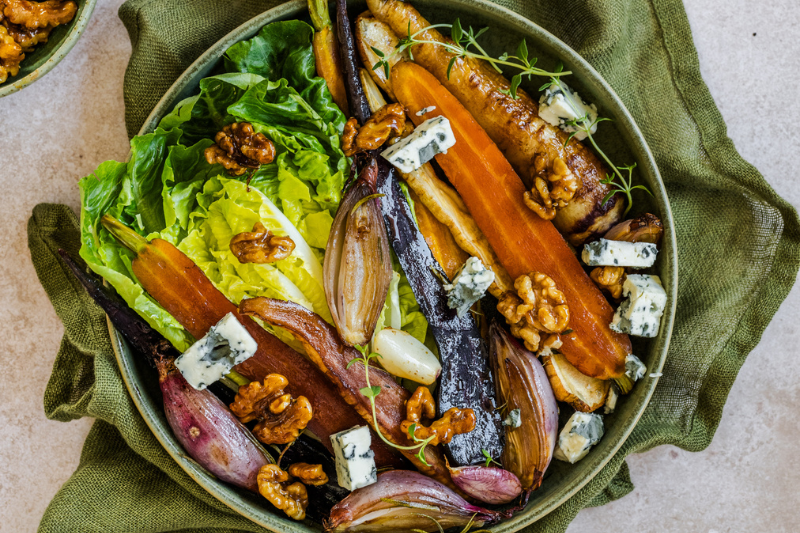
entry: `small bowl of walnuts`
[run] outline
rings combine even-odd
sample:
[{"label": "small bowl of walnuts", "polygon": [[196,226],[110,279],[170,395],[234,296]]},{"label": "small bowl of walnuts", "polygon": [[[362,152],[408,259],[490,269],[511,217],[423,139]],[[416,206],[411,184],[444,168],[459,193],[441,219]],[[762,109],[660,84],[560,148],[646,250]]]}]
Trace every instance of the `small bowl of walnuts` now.
[{"label": "small bowl of walnuts", "polygon": [[0,97],[18,91],[40,78],[55,66],[72,48],[83,32],[94,8],[96,0],[48,0],[42,1],[20,0],[0,0]]}]

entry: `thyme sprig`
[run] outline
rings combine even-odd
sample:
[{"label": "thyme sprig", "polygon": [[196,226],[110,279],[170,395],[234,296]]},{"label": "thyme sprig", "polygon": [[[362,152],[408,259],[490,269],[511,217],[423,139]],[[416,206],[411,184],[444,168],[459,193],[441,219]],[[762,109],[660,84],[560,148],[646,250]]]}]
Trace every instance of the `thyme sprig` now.
[{"label": "thyme sprig", "polygon": [[[632,175],[637,163],[625,166],[616,166],[598,145],[593,135],[597,125],[602,122],[609,121],[613,119],[598,116],[592,119],[588,113],[576,119],[564,122],[564,126],[570,126],[573,130],[565,142],[565,147],[575,135],[583,132],[595,150],[611,169],[611,174],[607,174],[601,183],[611,185],[611,189],[602,200],[601,205],[605,204],[609,199],[619,192],[623,193],[627,199],[627,206],[624,212],[623,217],[629,213],[633,204],[632,191],[636,189],[643,190],[652,196],[652,192],[644,185],[632,185]],[[540,87],[541,91],[555,87],[565,95],[569,94],[569,89],[564,86],[559,77],[552,76],[547,84]],[[578,115],[580,111],[576,109],[571,98],[564,98],[564,102],[570,107],[574,115]],[[564,68],[560,63],[555,69],[558,73]],[[627,178],[623,173],[627,171]]]},{"label": "thyme sprig", "polygon": [[[525,39],[520,42],[514,55],[506,53],[497,58],[490,56],[477,40],[489,27],[482,28],[476,32],[471,26],[465,31],[457,17],[453,24],[438,24],[427,26],[412,34],[409,20],[407,35],[399,40],[393,52],[387,56],[384,52],[374,47],[372,49],[379,59],[373,66],[373,71],[383,67],[387,79],[390,75],[390,68],[389,59],[408,50],[409,56],[413,61],[412,46],[423,44],[437,45],[454,54],[447,67],[447,78],[449,79],[453,66],[458,58],[471,58],[485,60],[499,73],[503,73],[501,67],[509,67],[520,71],[512,77],[509,89],[506,93],[517,99],[517,88],[525,77],[530,80],[533,75],[540,76],[558,77],[571,74],[569,71],[552,72],[536,67],[537,59],[529,57],[529,53]],[[452,42],[443,42],[418,37],[430,29],[445,28],[449,29]]]},{"label": "thyme sprig", "polygon": [[376,404],[375,399],[381,391],[381,386],[371,386],[369,375],[369,363],[372,359],[381,358],[381,355],[376,352],[369,353],[366,346],[361,346],[355,345],[361,356],[350,360],[347,365],[348,369],[357,362],[363,362],[365,369],[366,387],[360,389],[360,392],[369,399],[374,423],[374,428],[379,437],[389,446],[402,451],[410,451],[419,450],[414,456],[418,459],[426,466],[430,466],[425,458],[425,450],[427,446],[436,436],[435,434],[425,439],[419,439],[415,434],[416,428],[416,424],[411,424],[408,431],[409,437],[415,444],[411,446],[400,446],[390,441],[383,435],[377,422]]}]

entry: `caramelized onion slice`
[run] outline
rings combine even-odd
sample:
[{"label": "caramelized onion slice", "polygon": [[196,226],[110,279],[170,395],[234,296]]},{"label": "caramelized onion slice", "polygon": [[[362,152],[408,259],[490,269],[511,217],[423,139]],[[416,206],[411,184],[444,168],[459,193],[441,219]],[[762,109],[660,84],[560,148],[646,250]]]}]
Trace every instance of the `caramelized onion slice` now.
[{"label": "caramelized onion slice", "polygon": [[505,426],[506,444],[502,458],[503,466],[519,478],[524,491],[536,490],[541,484],[544,473],[551,461],[556,441],[558,425],[558,410],[554,394],[545,371],[535,355],[524,348],[497,323],[493,323],[490,329],[490,357],[494,372],[498,401],[501,405],[505,404],[508,411],[520,409],[520,427]]}]

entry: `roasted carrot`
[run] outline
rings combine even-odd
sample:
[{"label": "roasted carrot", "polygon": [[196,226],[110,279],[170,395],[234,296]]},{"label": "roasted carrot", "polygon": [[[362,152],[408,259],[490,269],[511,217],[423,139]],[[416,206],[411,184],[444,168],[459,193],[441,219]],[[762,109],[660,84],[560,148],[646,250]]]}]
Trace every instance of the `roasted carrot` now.
[{"label": "roasted carrot", "polygon": [[[554,279],[559,289],[565,293],[570,309],[572,334],[562,335],[563,345],[561,350],[570,362],[584,374],[601,379],[617,379],[623,389],[629,389],[630,384],[625,375],[625,357],[632,352],[628,336],[613,332],[609,327],[613,314],[612,308],[582,268],[575,255],[553,224],[540,218],[526,207],[523,200],[525,189],[521,180],[499,149],[459,101],[423,67],[405,61],[392,68],[392,83],[397,98],[406,108],[411,119],[418,124],[434,116],[443,115],[449,120],[456,138],[456,144],[445,153],[437,155],[436,159],[462,198],[503,265],[513,278],[535,271],[543,272]],[[416,113],[423,108],[434,109],[423,117]]]},{"label": "roasted carrot", "polygon": [[448,278],[452,280],[456,272],[466,261],[470,256],[458,246],[449,228],[437,220],[413,190],[409,190],[411,198],[414,202],[414,210],[418,227],[436,260],[444,270]]},{"label": "roasted carrot", "polygon": [[[271,373],[281,374],[289,380],[288,392],[294,396],[305,395],[312,404],[314,415],[307,427],[331,450],[329,435],[364,423],[357,412],[344,401],[332,383],[308,360],[265,330],[252,319],[239,313],[238,308],[219,291],[192,260],[170,243],[161,239],[146,240],[110,216],[104,215],[101,223],[125,246],[132,250],[136,255],[132,262],[132,270],[142,287],[195,338],[199,338],[228,313],[233,313],[258,343],[258,349],[255,355],[233,369],[250,380],[259,380]],[[387,465],[398,465],[398,456],[386,446],[374,447],[381,442],[374,436],[373,443],[377,463]]]},{"label": "roasted carrot", "polygon": [[344,83],[342,66],[338,51],[339,47],[336,33],[332,31],[332,24],[329,13],[327,0],[308,0],[308,7],[312,22],[316,30],[313,38],[312,45],[316,63],[317,74],[324,79],[334,101],[345,115],[349,117],[349,107]]}]

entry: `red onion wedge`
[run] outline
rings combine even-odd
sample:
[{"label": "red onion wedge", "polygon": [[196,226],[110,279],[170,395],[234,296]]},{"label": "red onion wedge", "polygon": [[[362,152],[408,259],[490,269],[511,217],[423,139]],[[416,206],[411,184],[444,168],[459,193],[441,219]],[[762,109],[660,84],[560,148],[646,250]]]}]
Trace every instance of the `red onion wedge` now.
[{"label": "red onion wedge", "polygon": [[503,466],[518,477],[523,490],[530,492],[540,486],[545,472],[552,459],[558,431],[558,409],[555,397],[544,368],[533,353],[529,352],[495,322],[490,329],[490,357],[494,372],[498,401],[501,405],[505,404],[508,412],[519,409],[520,424],[517,428],[512,425],[505,426],[506,445],[502,457]]},{"label": "red onion wedge", "polygon": [[208,390],[195,390],[174,367],[173,361],[158,361],[159,381],[163,396],[166,418],[176,437],[190,457],[222,481],[257,492],[257,475],[261,467],[272,462],[254,441],[250,433],[215,395]]},{"label": "red onion wedge", "polygon": [[325,525],[325,531],[332,533],[357,532],[392,532],[414,530],[433,532],[454,527],[464,528],[472,519],[473,526],[479,527],[498,521],[504,514],[472,505],[446,486],[417,472],[394,470],[380,474],[376,483],[355,491],[332,509],[330,518]]},{"label": "red onion wedge", "polygon": [[522,488],[519,478],[513,473],[498,467],[476,465],[452,468],[448,468],[452,479],[456,486],[467,495],[479,501],[489,504],[504,504],[509,503],[522,493]]}]

